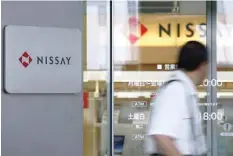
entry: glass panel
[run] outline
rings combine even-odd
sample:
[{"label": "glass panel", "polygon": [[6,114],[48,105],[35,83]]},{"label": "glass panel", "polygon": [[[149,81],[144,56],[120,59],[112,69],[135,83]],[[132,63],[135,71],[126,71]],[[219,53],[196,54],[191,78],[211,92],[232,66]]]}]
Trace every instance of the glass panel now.
[{"label": "glass panel", "polygon": [[[114,142],[114,149],[115,155],[125,155],[140,156],[144,155],[143,143],[146,138],[145,135],[145,129],[148,122],[148,118],[150,107],[150,100],[157,88],[164,83],[172,71],[176,70],[176,58],[179,47],[189,40],[197,40],[206,43],[206,14],[183,12],[180,8],[180,14],[172,14],[168,13],[164,14],[159,14],[155,13],[145,14],[139,12],[140,4],[138,1],[131,1],[130,6],[127,2],[121,1],[114,1],[114,12],[113,17],[114,21],[113,28],[113,36],[114,70],[114,133],[115,137]],[[206,89],[207,84],[203,82],[203,85],[198,87],[202,113],[206,114],[207,110],[207,106],[205,97],[207,96]],[[192,4],[185,0],[185,7],[192,8]],[[204,120],[205,122],[203,127],[206,127],[207,120]],[[191,12],[195,12],[195,8],[193,8]],[[206,12],[204,9],[202,12]]]},{"label": "glass panel", "polygon": [[233,13],[232,9],[233,5],[233,1],[218,1],[217,4],[217,56],[218,68],[220,69],[217,74],[219,82],[223,82],[223,86],[218,92],[218,107],[216,111],[219,114],[223,114],[223,118],[216,123],[215,127],[214,136],[217,141],[216,143],[217,149],[214,156],[233,156],[233,149],[232,151],[233,143],[233,118],[232,114],[233,110],[233,57],[232,49],[233,50],[232,42],[233,32],[233,21],[232,19]]},{"label": "glass panel", "polygon": [[218,149],[217,154],[219,156],[233,156],[233,148],[232,150],[233,144],[233,104],[233,96],[229,97],[220,96],[218,99],[218,114],[224,114],[223,115],[223,119],[222,116],[222,115],[218,117],[221,117],[221,120],[217,122],[216,131],[215,137],[217,137],[217,145]]},{"label": "glass panel", "polygon": [[103,1],[88,1],[86,5],[85,28],[85,33],[86,41],[85,46],[84,71],[84,91],[87,95],[88,92],[88,105],[84,109],[84,116],[83,120],[84,126],[83,135],[84,147],[84,156],[104,156],[107,152],[107,148],[106,144],[108,135],[107,126],[107,96],[109,96],[109,93],[107,93],[107,75],[108,67],[107,63],[108,51],[109,44],[107,39],[109,36],[108,31],[108,27],[109,22],[107,18],[108,8],[109,8],[107,3]]}]

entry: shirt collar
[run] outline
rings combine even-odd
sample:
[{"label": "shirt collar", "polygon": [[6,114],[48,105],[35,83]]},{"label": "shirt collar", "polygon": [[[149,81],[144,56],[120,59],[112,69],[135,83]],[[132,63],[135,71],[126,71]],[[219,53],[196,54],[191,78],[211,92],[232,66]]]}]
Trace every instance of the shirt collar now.
[{"label": "shirt collar", "polygon": [[187,91],[189,91],[191,95],[193,95],[197,96],[198,94],[196,87],[192,81],[183,71],[179,70],[176,71],[171,75],[170,80],[174,79],[178,79],[182,81],[187,85],[189,90]]}]

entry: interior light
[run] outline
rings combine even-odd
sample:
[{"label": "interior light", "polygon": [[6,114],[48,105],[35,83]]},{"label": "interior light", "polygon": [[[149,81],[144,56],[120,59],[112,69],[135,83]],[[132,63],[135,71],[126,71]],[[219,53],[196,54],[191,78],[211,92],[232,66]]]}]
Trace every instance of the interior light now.
[{"label": "interior light", "polygon": [[[113,77],[114,82],[138,82],[139,80],[142,82],[160,81],[164,81],[167,80],[172,73],[173,72],[161,71],[152,72],[144,71],[139,71],[141,72],[135,71],[116,71],[113,73],[114,79]],[[107,79],[108,73],[105,71],[84,71],[84,75],[83,77],[84,81],[106,81]],[[233,72],[228,72],[220,71],[218,72],[217,73],[218,81],[223,82],[233,82],[232,76],[233,78]]]},{"label": "interior light", "polygon": [[152,93],[150,92],[114,92],[114,96],[116,96],[118,98],[133,98],[144,97],[149,98]]},{"label": "interior light", "polygon": [[[114,92],[114,96],[116,96],[118,98],[136,98],[141,97],[150,98],[153,93],[154,92]],[[233,97],[233,92],[218,92],[217,94],[218,98],[221,97]],[[205,98],[207,94],[206,92],[198,92],[199,99],[200,98]]]}]

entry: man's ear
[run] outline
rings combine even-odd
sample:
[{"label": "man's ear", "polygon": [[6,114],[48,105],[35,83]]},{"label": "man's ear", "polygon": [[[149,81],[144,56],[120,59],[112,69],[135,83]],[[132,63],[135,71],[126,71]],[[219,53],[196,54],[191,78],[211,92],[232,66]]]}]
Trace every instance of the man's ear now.
[{"label": "man's ear", "polygon": [[206,62],[204,62],[200,64],[197,69],[200,69],[205,67],[209,64]]}]

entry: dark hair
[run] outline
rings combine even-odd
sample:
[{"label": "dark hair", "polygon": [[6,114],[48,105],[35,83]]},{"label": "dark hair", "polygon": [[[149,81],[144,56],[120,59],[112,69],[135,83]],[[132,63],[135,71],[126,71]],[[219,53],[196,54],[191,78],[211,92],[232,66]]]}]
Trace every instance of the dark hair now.
[{"label": "dark hair", "polygon": [[180,50],[178,57],[178,61],[177,66],[178,64],[178,69],[182,69],[189,72],[194,71],[203,63],[207,63],[208,61],[208,54],[206,46],[199,42],[195,41],[189,41],[183,45]]}]

